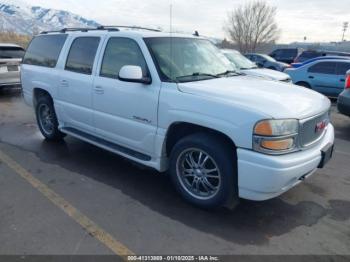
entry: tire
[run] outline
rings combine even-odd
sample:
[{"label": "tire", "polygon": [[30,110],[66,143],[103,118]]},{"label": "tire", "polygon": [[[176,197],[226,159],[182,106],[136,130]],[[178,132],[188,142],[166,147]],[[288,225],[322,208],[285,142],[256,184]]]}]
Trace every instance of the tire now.
[{"label": "tire", "polygon": [[299,82],[297,83],[296,84],[296,85],[301,86],[306,88],[311,89],[311,87],[308,83],[304,82]]},{"label": "tire", "polygon": [[47,96],[40,96],[36,104],[35,110],[37,122],[39,129],[42,134],[47,140],[56,141],[62,140],[65,136],[66,135],[59,131],[58,126],[58,122],[57,118],[51,97]]},{"label": "tire", "polygon": [[[238,183],[237,170],[236,151],[223,140],[219,137],[211,134],[203,133],[198,133],[188,136],[177,142],[172,151],[170,157],[170,177],[175,187],[182,197],[190,203],[202,208],[209,209],[225,206],[232,208],[238,203]],[[190,163],[191,162],[190,155],[192,155],[192,159],[196,162],[204,163],[203,167],[191,168]],[[202,153],[202,158],[198,160],[200,153]],[[216,165],[218,172],[213,171]],[[197,182],[193,181],[197,178]],[[198,184],[198,188],[195,186]]]},{"label": "tire", "polygon": [[273,70],[278,70],[274,67],[268,67],[268,69]]}]

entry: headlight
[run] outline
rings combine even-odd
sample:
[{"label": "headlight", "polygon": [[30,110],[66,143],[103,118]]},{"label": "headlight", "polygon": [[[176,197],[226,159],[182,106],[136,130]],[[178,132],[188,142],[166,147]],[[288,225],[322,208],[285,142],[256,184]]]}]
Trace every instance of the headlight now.
[{"label": "headlight", "polygon": [[282,120],[264,120],[257,123],[254,128],[253,139],[253,146],[254,150],[265,153],[272,154],[278,154],[287,153],[295,150],[297,146],[297,139],[299,128],[299,121],[295,119],[284,119]]}]

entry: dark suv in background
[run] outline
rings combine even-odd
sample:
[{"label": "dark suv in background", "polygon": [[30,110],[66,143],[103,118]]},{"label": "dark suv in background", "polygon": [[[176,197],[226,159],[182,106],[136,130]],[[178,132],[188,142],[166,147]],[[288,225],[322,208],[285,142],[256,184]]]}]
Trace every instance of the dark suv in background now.
[{"label": "dark suv in background", "polygon": [[333,51],[325,51],[307,50],[309,51],[304,51],[296,58],[294,62],[297,63],[301,63],[314,58],[325,56],[337,56],[350,57],[350,53]]},{"label": "dark suv in background", "polygon": [[294,62],[295,58],[299,56],[299,54],[304,50],[297,48],[281,48],[275,50],[271,53],[269,55],[278,61],[290,64]]},{"label": "dark suv in background", "polygon": [[338,108],[339,112],[345,115],[350,116],[350,69],[347,73],[345,84],[345,90],[339,95],[338,100]]}]

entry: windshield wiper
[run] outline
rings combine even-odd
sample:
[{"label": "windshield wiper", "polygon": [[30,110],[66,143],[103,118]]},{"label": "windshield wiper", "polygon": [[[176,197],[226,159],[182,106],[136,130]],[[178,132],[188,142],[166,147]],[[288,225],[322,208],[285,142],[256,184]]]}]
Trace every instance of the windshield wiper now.
[{"label": "windshield wiper", "polygon": [[242,74],[234,70],[228,70],[224,72],[216,75],[218,77],[224,76],[235,75],[242,75]]},{"label": "windshield wiper", "polygon": [[184,78],[199,77],[206,77],[219,78],[219,76],[217,75],[205,73],[196,72],[190,75],[188,75],[180,76],[176,77],[177,80]]}]

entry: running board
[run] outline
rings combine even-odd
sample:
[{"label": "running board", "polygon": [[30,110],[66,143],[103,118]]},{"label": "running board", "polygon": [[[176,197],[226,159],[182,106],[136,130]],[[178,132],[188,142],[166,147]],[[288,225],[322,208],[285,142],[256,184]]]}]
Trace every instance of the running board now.
[{"label": "running board", "polygon": [[67,127],[61,129],[62,132],[73,136],[81,139],[87,142],[105,149],[112,152],[125,154],[137,159],[144,161],[150,161],[152,157],[144,154],[125,147],[108,141],[104,139],[95,136],[76,129],[71,127]]}]

